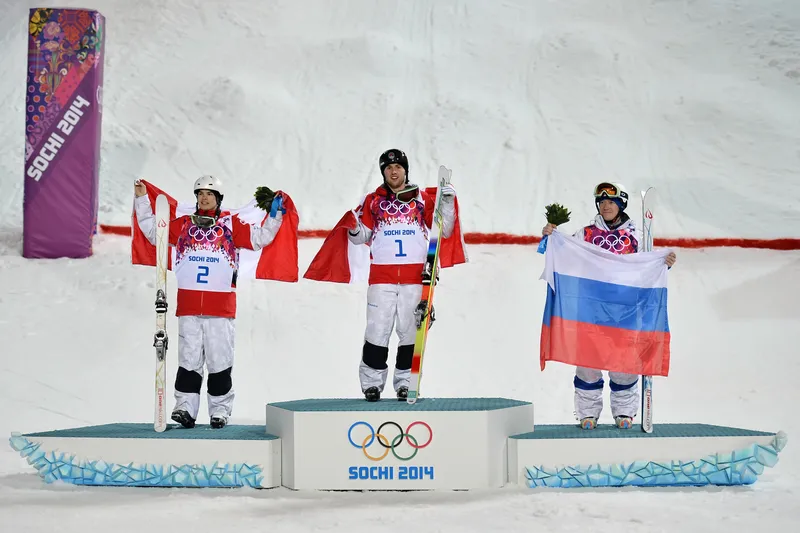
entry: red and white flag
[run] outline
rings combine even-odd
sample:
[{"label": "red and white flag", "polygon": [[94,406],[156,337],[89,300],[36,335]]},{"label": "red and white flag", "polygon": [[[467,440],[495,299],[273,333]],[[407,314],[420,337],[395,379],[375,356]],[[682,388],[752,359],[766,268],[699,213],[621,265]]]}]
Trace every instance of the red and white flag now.
[{"label": "red and white flag", "polygon": [[[370,249],[367,244],[355,245],[348,240],[348,231],[356,226],[356,212],[360,212],[366,198],[366,194],[356,209],[346,212],[329,233],[304,275],[306,279],[338,283],[359,283],[368,281],[370,268]],[[445,268],[467,262],[466,247],[460,225],[458,200],[455,198],[455,222],[452,235],[448,238],[443,238],[440,244],[439,257],[440,267]],[[426,188],[424,192],[432,198],[436,196],[436,187]]]},{"label": "red and white flag", "polygon": [[[285,211],[280,229],[272,242],[267,246],[257,251],[239,248],[239,261],[238,278],[260,279],[290,282],[297,282],[299,273],[298,260],[298,234],[299,216],[291,198],[284,191],[275,191],[282,193]],[[132,216],[132,241],[131,258],[133,264],[156,266],[156,254],[155,245],[151,244],[140,229],[134,212]],[[156,198],[161,193],[167,197],[170,207],[170,220],[195,213],[196,203],[180,202],[154,185],[145,180],[140,180],[146,187],[151,207],[155,211]],[[243,222],[260,225],[269,214],[257,206],[255,198],[239,209],[222,210],[222,215],[235,215]],[[170,246],[169,269],[171,270],[175,260],[175,248]]]}]

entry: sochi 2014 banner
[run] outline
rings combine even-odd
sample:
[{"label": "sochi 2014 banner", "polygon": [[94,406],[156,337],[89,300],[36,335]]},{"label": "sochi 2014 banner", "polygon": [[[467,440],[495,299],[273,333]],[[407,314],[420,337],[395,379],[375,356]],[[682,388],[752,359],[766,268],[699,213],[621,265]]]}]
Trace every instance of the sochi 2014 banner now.
[{"label": "sochi 2014 banner", "polygon": [[32,258],[87,257],[92,254],[92,240],[97,224],[105,18],[95,10],[35,8],[30,10],[28,41],[28,62],[26,92],[24,219],[23,256]]}]

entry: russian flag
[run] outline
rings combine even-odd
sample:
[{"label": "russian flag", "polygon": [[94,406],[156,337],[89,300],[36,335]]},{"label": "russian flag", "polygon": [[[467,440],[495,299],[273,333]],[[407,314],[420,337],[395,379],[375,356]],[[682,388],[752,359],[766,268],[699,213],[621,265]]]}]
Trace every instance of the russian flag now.
[{"label": "russian flag", "polygon": [[670,360],[670,337],[667,308],[667,267],[664,261],[670,250],[620,255],[615,254],[577,238],[555,231],[549,236],[545,259],[545,269],[540,278],[547,282],[548,290],[540,341],[540,361],[542,371],[548,359],[576,366],[641,375],[668,376]]}]

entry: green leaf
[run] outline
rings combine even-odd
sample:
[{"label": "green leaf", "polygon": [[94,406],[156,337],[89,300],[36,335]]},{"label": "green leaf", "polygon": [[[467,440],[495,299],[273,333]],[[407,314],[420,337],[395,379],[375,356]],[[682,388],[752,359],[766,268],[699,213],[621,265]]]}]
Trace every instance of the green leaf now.
[{"label": "green leaf", "polygon": [[564,224],[570,220],[571,213],[562,205],[555,203],[546,206],[546,218],[548,223],[558,225]]},{"label": "green leaf", "polygon": [[259,186],[256,190],[254,194],[257,204],[259,208],[265,211],[270,211],[271,205],[276,193],[268,187],[264,186]]}]

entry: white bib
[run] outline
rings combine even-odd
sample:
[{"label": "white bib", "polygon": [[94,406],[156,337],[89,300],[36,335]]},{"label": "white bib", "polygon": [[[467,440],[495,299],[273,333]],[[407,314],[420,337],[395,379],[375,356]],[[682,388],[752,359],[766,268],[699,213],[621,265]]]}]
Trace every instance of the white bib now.
[{"label": "white bib", "polygon": [[400,223],[394,223],[381,226],[374,234],[371,248],[373,259],[373,264],[415,264],[424,262],[427,254],[428,240],[422,228],[415,225]]}]

